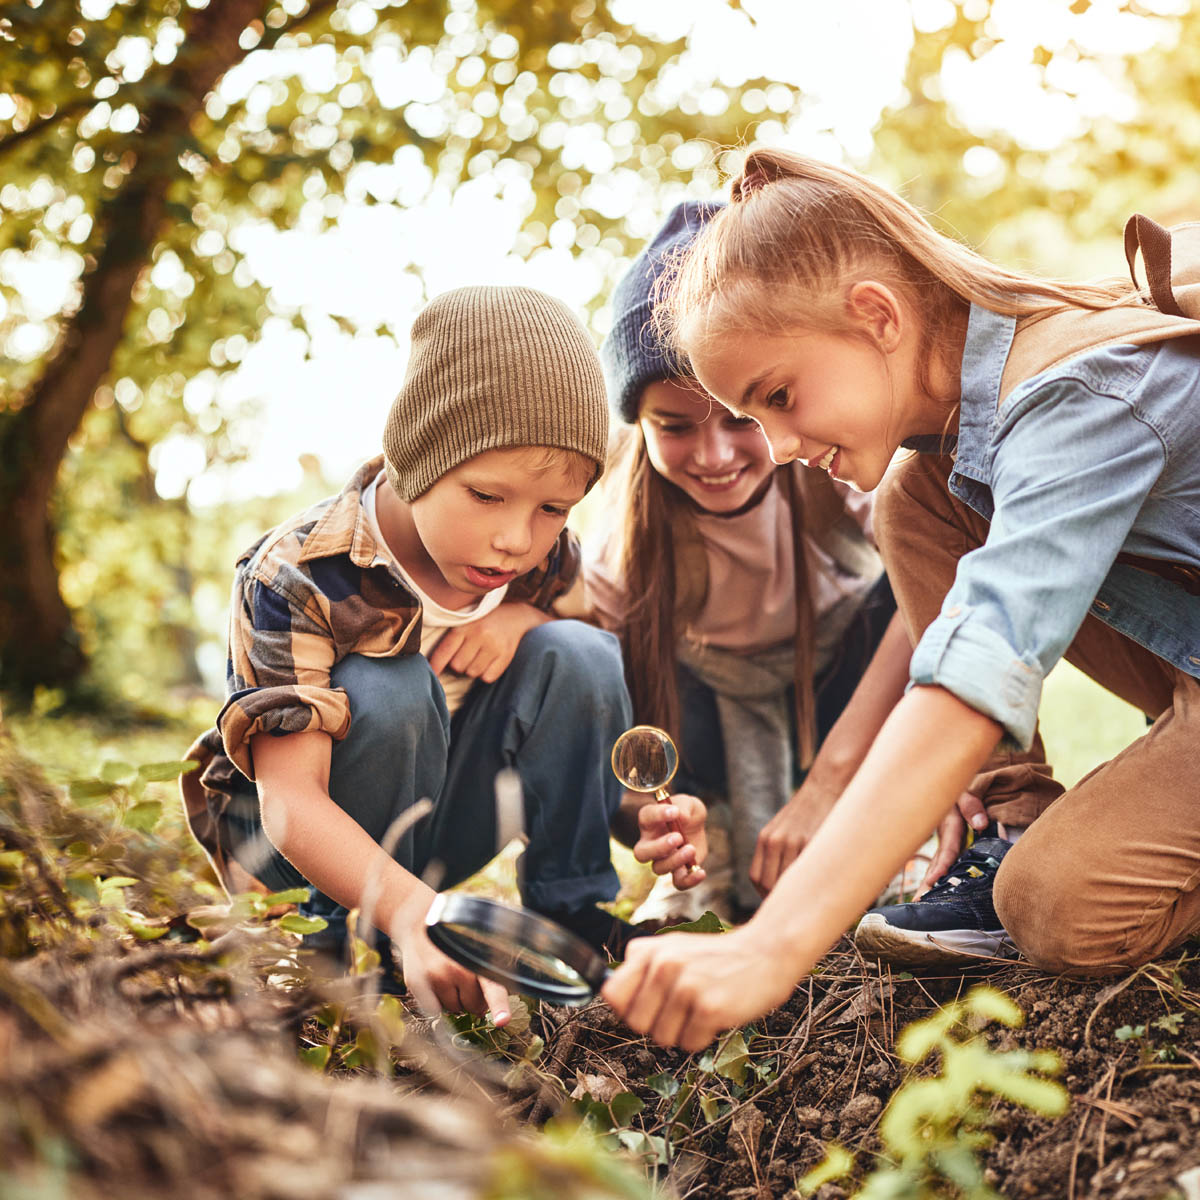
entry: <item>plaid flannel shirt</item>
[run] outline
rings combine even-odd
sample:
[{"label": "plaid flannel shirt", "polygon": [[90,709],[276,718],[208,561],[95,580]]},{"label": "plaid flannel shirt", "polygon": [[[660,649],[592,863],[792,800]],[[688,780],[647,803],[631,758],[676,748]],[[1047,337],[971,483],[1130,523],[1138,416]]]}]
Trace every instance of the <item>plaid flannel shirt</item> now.
[{"label": "plaid flannel shirt", "polygon": [[[254,779],[249,740],[259,732],[275,735],[321,730],[340,741],[350,727],[349,701],[344,690],[331,685],[331,668],[351,653],[380,658],[420,653],[422,605],[410,588],[395,572],[373,538],[361,496],[383,467],[381,454],[363,465],[340,494],[320,502],[266,534],[238,559],[233,589],[228,639],[227,698],[214,727],[198,738],[186,755],[201,766],[181,778],[181,788],[189,826],[212,860],[223,883],[240,892],[253,884],[239,876],[220,823],[237,773]],[[544,562],[509,585],[506,600],[525,601],[546,611],[570,586],[579,571],[580,553],[576,537],[565,528]]]}]

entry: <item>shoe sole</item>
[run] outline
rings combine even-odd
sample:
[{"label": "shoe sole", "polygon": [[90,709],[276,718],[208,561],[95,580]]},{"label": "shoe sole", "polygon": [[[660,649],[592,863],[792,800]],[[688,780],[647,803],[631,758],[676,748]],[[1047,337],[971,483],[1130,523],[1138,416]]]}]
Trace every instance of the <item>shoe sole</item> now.
[{"label": "shoe sole", "polygon": [[880,914],[868,914],[859,922],[854,935],[854,945],[866,957],[901,966],[928,966],[961,964],[996,958],[1014,958],[1017,953],[1015,945],[1003,930],[994,933],[983,931],[944,931],[936,933],[903,929],[892,925]]}]

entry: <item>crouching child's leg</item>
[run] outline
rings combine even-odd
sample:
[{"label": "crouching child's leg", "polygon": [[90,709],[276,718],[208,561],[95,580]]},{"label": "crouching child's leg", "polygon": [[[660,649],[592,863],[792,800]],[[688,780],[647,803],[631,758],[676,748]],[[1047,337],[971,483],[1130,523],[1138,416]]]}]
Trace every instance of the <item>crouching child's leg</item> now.
[{"label": "crouching child's leg", "polygon": [[612,744],[633,721],[619,647],[614,636],[574,620],[553,620],[525,634],[509,667],[495,684],[475,684],[453,721],[449,769],[442,796],[428,824],[423,854],[444,864],[446,885],[460,881],[498,851],[494,778],[503,767],[515,770],[521,782],[527,847],[520,865],[520,891],[524,904],[565,924],[594,944],[620,954],[629,929],[595,905],[615,898],[619,884],[610,856],[610,826],[621,800],[621,788],[610,766]]}]

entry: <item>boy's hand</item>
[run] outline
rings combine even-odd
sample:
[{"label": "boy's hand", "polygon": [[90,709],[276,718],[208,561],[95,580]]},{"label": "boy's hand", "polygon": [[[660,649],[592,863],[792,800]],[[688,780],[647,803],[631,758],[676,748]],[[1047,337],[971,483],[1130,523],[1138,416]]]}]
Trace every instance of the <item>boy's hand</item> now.
[{"label": "boy's hand", "polygon": [[[633,849],[634,857],[641,862],[650,863],[657,875],[671,874],[676,888],[683,890],[695,886],[706,877],[701,865],[707,856],[706,823],[706,807],[697,797],[678,793],[665,803],[647,803],[638,810],[639,839]],[[694,864],[697,870],[688,870]]]},{"label": "boy's hand", "polygon": [[468,1011],[479,1016],[489,1012],[496,1027],[503,1027],[512,1018],[505,986],[475,975],[440,952],[428,939],[422,922],[419,926],[410,927],[402,931],[395,939],[405,983],[422,1011],[427,1015],[433,1015],[441,1011],[454,1012]]},{"label": "boy's hand", "polygon": [[475,621],[448,629],[438,642],[429,658],[429,663],[436,675],[448,668],[457,674],[479,679],[486,683],[494,683],[508,667],[524,634],[531,629],[552,619],[549,615],[526,602],[502,602],[496,609]]}]

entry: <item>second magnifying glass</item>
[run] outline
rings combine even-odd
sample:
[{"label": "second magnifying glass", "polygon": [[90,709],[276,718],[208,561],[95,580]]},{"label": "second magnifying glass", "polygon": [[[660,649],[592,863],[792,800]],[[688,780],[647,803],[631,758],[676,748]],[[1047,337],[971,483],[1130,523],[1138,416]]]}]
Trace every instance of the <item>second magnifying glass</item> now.
[{"label": "second magnifying glass", "polygon": [[[618,780],[629,790],[641,793],[653,793],[656,801],[666,803],[671,800],[667,787],[678,769],[679,757],[675,744],[667,732],[656,726],[638,725],[621,734],[614,744],[611,757],[612,768]],[[684,836],[676,821],[669,821],[668,826],[672,831]],[[687,870],[690,875],[699,869],[696,864],[689,864]]]}]

